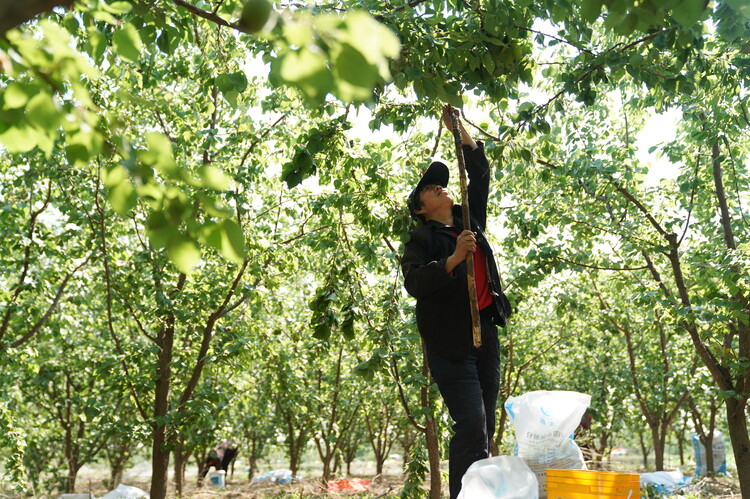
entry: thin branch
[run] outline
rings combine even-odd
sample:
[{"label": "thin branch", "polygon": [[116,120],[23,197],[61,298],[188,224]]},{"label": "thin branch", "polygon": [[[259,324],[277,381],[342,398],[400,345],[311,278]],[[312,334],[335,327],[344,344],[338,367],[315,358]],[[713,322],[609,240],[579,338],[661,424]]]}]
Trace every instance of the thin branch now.
[{"label": "thin branch", "polygon": [[11,344],[11,348],[17,348],[29,340],[32,336],[38,332],[41,327],[45,324],[57,306],[65,290],[69,281],[75,273],[86,265],[91,259],[94,253],[92,253],[79,265],[67,274],[58,287],[57,291],[53,300],[42,317],[39,319],[25,335]]},{"label": "thin branch", "polygon": [[746,124],[750,127],[750,120],[748,116],[747,112],[745,108],[745,102],[741,101],[740,104],[740,109],[742,113],[743,118]]},{"label": "thin branch", "polygon": [[172,0],[174,4],[185,9],[191,13],[214,23],[220,26],[225,26],[247,34],[247,30],[238,24],[232,24],[216,14],[199,8],[184,0]]},{"label": "thin branch", "polygon": [[670,240],[670,235],[666,231],[653,216],[644,204],[637,199],[625,188],[620,185],[618,181],[614,179],[611,175],[607,175],[615,189],[619,192],[629,201],[636,206],[652,225],[665,239]]},{"label": "thin branch", "polygon": [[247,150],[244,154],[240,163],[240,167],[244,166],[245,162],[250,154],[255,148],[268,134],[275,127],[282,121],[288,117],[288,114],[283,114],[259,136],[251,143]]},{"label": "thin branch", "polygon": [[213,14],[217,14],[216,13],[221,6],[223,4],[224,0],[219,0],[214,8],[212,12]]},{"label": "thin branch", "polygon": [[728,152],[732,160],[730,164],[732,168],[733,176],[734,180],[733,184],[734,184],[735,195],[737,199],[737,202],[742,220],[746,226],[750,226],[747,219],[742,206],[742,201],[738,186],[737,178],[738,178],[736,169],[737,159],[736,159],[726,136],[723,136],[723,139]]},{"label": "thin branch", "polygon": [[467,119],[465,115],[463,117],[462,115],[462,120],[466,122],[477,130],[482,134],[488,138],[489,138],[497,142],[499,142],[502,140],[498,137],[494,136],[490,134],[480,127]]},{"label": "thin branch", "polygon": [[443,127],[443,120],[439,118],[438,120],[439,124],[438,130],[437,132],[434,146],[431,152],[431,157],[434,157],[436,154],[438,149]]},{"label": "thin branch", "polygon": [[[30,214],[29,223],[27,234],[28,243],[24,249],[24,254],[21,273],[14,291],[13,295],[7,304],[7,308],[3,317],[2,325],[0,325],[0,340],[4,337],[7,332],[13,310],[13,306],[23,290],[23,284],[28,273],[31,263],[31,249],[33,245],[33,236],[38,216],[47,208],[51,199],[52,182],[49,181],[45,202],[38,210],[32,210]],[[33,206],[33,188],[29,193],[29,207]]]},{"label": "thin branch", "polygon": [[129,368],[125,359],[125,353],[119,338],[116,334],[113,327],[112,300],[111,292],[112,286],[108,258],[105,219],[105,213],[100,201],[101,177],[100,179],[101,166],[98,171],[95,194],[95,204],[99,219],[99,227],[101,238],[103,267],[105,272],[106,298],[107,324],[109,333],[115,344],[116,349],[120,357],[120,362],[123,368],[129,388],[137,409],[144,421],[149,419],[148,414],[142,405],[131,379]]},{"label": "thin branch", "polygon": [[167,137],[170,142],[172,143],[176,143],[177,141],[171,135],[165,123],[162,118],[161,114],[158,109],[154,111],[156,115],[159,123],[164,133]]},{"label": "thin branch", "polygon": [[223,301],[219,307],[209,316],[203,329],[201,345],[193,372],[180,398],[179,403],[180,412],[182,411],[186,402],[190,400],[193,392],[198,383],[203,368],[207,360],[208,351],[213,334],[215,325],[223,313],[234,294],[240,282],[249,263],[247,258],[243,263],[225,296]]},{"label": "thin branch", "polygon": [[575,48],[581,52],[584,52],[593,55],[595,54],[590,50],[579,46],[569,41],[551,34],[546,33],[536,30],[516,25],[513,26],[513,27],[520,30],[529,32],[541,35],[548,38],[551,38],[561,43],[569,45]]},{"label": "thin branch", "polygon": [[157,343],[157,339],[148,333],[145,329],[137,316],[135,311],[127,300],[125,300],[125,304],[128,309],[131,313],[131,314],[137,325],[140,332],[150,340],[155,343]]},{"label": "thin branch", "polygon": [[426,2],[428,0],[411,0],[405,5],[400,6],[392,9],[391,12],[398,12],[404,10],[408,7],[409,8],[413,8],[421,4]]},{"label": "thin branch", "polygon": [[694,176],[694,184],[692,188],[691,193],[688,212],[684,229],[677,246],[680,246],[686,235],[690,225],[690,221],[693,209],[694,203],[694,199],[698,184],[697,180],[700,162],[701,158],[701,154],[700,149],[696,158],[696,162]]},{"label": "thin branch", "polygon": [[[330,227],[330,224],[327,224],[305,232],[303,226],[300,230],[302,231],[298,235],[288,239],[277,244],[283,245],[287,244],[301,238],[305,236],[313,233]],[[345,224],[348,225],[350,224]]]},{"label": "thin branch", "polygon": [[614,271],[632,271],[643,270],[648,268],[645,264],[644,266],[632,267],[605,267],[593,265],[585,264],[564,258],[559,257],[555,257],[554,260],[563,262],[569,264],[573,266],[591,269],[595,270]]}]

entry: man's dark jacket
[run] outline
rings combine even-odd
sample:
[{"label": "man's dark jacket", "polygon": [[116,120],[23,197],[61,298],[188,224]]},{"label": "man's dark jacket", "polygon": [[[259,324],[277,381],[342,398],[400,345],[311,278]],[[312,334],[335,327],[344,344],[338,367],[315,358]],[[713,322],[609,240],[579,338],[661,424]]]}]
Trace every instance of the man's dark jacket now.
[{"label": "man's dark jacket", "polygon": [[[433,219],[410,232],[410,240],[405,244],[403,257],[401,261],[407,292],[417,299],[416,314],[418,329],[428,348],[447,358],[462,359],[468,357],[472,346],[472,328],[468,292],[466,263],[462,262],[448,274],[445,269],[446,259],[455,251],[456,237],[449,227]],[[485,255],[490,291],[494,299],[490,312],[496,325],[503,326],[511,313],[510,305],[501,288],[498,272],[491,248],[484,235],[486,223],[490,175],[490,168],[480,141],[476,150],[464,144],[463,149],[467,174],[469,178],[468,192],[472,229],[476,234],[477,242]],[[457,203],[453,207],[454,227],[462,231],[462,207]]]}]

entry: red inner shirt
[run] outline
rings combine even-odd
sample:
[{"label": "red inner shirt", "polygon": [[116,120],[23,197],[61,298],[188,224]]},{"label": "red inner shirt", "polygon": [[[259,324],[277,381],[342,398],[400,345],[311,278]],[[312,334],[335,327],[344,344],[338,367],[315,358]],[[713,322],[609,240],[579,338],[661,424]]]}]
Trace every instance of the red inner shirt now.
[{"label": "red inner shirt", "polygon": [[[487,274],[487,270],[486,259],[481,247],[477,244],[477,248],[474,254],[475,286],[477,294],[478,307],[480,311],[493,303],[493,298],[491,294]],[[455,237],[458,237],[459,233],[452,229],[451,232]]]}]

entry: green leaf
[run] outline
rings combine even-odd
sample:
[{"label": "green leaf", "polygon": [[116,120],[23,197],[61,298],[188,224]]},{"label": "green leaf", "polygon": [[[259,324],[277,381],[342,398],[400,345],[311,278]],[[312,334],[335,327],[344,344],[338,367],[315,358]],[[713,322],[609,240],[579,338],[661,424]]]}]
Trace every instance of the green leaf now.
[{"label": "green leaf", "polygon": [[229,103],[236,107],[238,94],[244,92],[249,84],[246,75],[242,72],[234,72],[236,73],[223,74],[216,77],[215,82],[222,94]]},{"label": "green leaf", "polygon": [[242,263],[246,257],[247,253],[246,249],[244,236],[241,228],[236,222],[229,220],[225,220],[220,224],[221,232],[221,252],[224,257],[236,263]]},{"label": "green leaf", "polygon": [[4,102],[4,109],[10,109],[19,108],[25,105],[29,101],[29,96],[21,84],[17,82],[13,82],[6,87],[2,94]]},{"label": "green leaf", "polygon": [[281,79],[298,87],[309,100],[322,101],[326,94],[333,89],[333,78],[327,67],[323,56],[306,49],[302,49],[298,52],[292,52],[285,55],[280,61],[280,65],[277,72]]},{"label": "green leaf", "polygon": [[745,0],[727,0],[727,3],[732,9],[746,17],[750,17],[750,4]]},{"label": "green leaf", "polygon": [[20,123],[15,126],[10,127],[0,135],[0,141],[6,148],[9,152],[14,153],[26,152],[36,147],[39,142],[39,133],[32,128],[22,123]]},{"label": "green leaf", "polygon": [[146,134],[146,142],[148,149],[145,151],[139,151],[138,156],[143,162],[152,166],[163,173],[169,176],[174,176],[179,172],[179,168],[176,164],[174,160],[171,142],[164,134],[153,132]]},{"label": "green leaf", "polygon": [[143,46],[140,36],[136,28],[131,23],[126,23],[123,27],[117,30],[113,35],[113,45],[118,55],[123,58],[132,62],[137,62]]},{"label": "green leaf", "polygon": [[599,16],[603,4],[603,0],[584,0],[581,9],[581,14],[584,20],[590,22],[594,22]]},{"label": "green leaf", "polygon": [[232,179],[217,168],[209,165],[198,168],[198,172],[202,179],[204,186],[217,191],[225,191],[232,185]]},{"label": "green leaf", "polygon": [[398,37],[384,25],[378,22],[370,15],[363,11],[352,11],[346,14],[345,23],[349,35],[348,42],[364,55],[370,63],[377,64],[386,57],[394,59],[399,56],[401,47]]},{"label": "green leaf", "polygon": [[167,252],[170,259],[180,272],[187,274],[191,273],[196,265],[200,262],[201,254],[199,247],[194,240],[182,234],[177,233],[170,238],[167,244]]},{"label": "green leaf", "polygon": [[88,164],[90,158],[88,150],[84,145],[80,144],[70,144],[65,147],[65,151],[66,157],[69,163],[75,166],[84,166]]},{"label": "green leaf", "polygon": [[121,15],[129,13],[133,7],[132,3],[125,1],[115,1],[110,3],[106,3],[102,2],[102,7],[111,13],[117,15]]},{"label": "green leaf", "polygon": [[687,27],[692,25],[700,19],[705,9],[706,4],[704,0],[683,0],[681,4],[676,7],[672,12],[672,16],[682,25]]},{"label": "green leaf", "polygon": [[103,57],[108,44],[106,36],[93,26],[88,29],[88,35],[87,39],[88,45],[88,52],[97,64],[101,64],[103,61]]},{"label": "green leaf", "polygon": [[376,70],[367,60],[362,54],[349,44],[343,44],[336,58],[335,63],[338,92],[338,96],[344,101],[359,101],[368,99],[372,94],[372,89],[377,79],[378,75]]},{"label": "green leaf", "polygon": [[158,249],[158,248],[165,248],[168,242],[177,232],[176,228],[172,226],[163,212],[158,211],[150,213],[146,226],[148,236],[152,246]]},{"label": "green leaf", "polygon": [[26,107],[26,116],[31,123],[48,132],[52,132],[59,126],[61,119],[61,115],[54,102],[51,95],[45,92],[40,92],[33,96],[29,101]]},{"label": "green leaf", "polygon": [[126,179],[111,187],[109,190],[108,198],[113,208],[119,215],[124,216],[134,207],[137,202],[137,195],[129,181]]},{"label": "green leaf", "polygon": [[161,51],[167,54],[172,54],[172,48],[171,39],[168,30],[163,29],[157,38],[157,45]]}]

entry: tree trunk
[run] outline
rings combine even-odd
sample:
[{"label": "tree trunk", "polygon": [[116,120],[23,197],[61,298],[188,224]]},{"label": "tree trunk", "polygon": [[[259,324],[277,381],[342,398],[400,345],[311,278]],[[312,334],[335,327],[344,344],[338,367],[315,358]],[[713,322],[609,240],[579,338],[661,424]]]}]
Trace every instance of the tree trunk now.
[{"label": "tree trunk", "polygon": [[685,462],[684,455],[684,436],[682,431],[678,431],[680,432],[675,432],[677,443],[679,458],[680,462],[680,466],[684,466]]},{"label": "tree trunk", "polygon": [[65,443],[65,447],[64,451],[67,465],[67,473],[65,489],[67,493],[71,494],[75,493],[75,488],[78,468],[74,454],[72,436],[69,425],[67,425],[66,430]]},{"label": "tree trunk", "polygon": [[376,475],[381,476],[383,473],[384,464],[386,457],[387,456],[381,455],[377,456],[376,457]]},{"label": "tree trunk", "polygon": [[709,431],[701,440],[704,446],[706,454],[706,476],[715,476],[715,468],[713,446],[714,438],[713,431]]},{"label": "tree trunk", "polygon": [[[166,323],[157,336],[156,343],[159,348],[154,395],[154,422],[152,426],[153,434],[152,457],[152,476],[149,496],[153,499],[165,499],[167,492],[170,451],[168,446],[167,425],[166,421],[169,410],[169,396],[171,381],[171,363],[173,356],[173,348],[176,319],[174,313],[170,313],[167,317]],[[179,274],[178,280],[175,292],[182,292],[186,279],[186,274]]]},{"label": "tree trunk", "polygon": [[608,431],[604,431],[601,435],[599,439],[599,446],[593,445],[592,446],[595,455],[594,460],[595,465],[595,469],[604,469],[602,464],[604,456],[607,451],[609,440],[611,435]]},{"label": "tree trunk", "polygon": [[413,441],[407,439],[403,439],[401,443],[402,443],[403,452],[402,469],[402,473],[405,473],[408,468],[409,460],[411,453],[411,449],[413,445]]},{"label": "tree trunk", "polygon": [[184,439],[180,438],[174,447],[174,478],[177,497],[182,497],[183,487],[185,481],[185,469],[191,453],[185,451]]},{"label": "tree trunk", "polygon": [[152,449],[152,477],[150,489],[150,497],[153,499],[165,499],[167,492],[167,487],[170,453],[167,446],[166,432],[166,428],[164,424],[154,424],[153,429],[154,435]]},{"label": "tree trunk", "polygon": [[291,442],[289,447],[290,455],[290,470],[292,474],[292,477],[296,477],[299,466],[301,454],[300,446],[301,445],[299,437],[295,443],[294,439],[294,435],[290,435]]},{"label": "tree trunk", "polygon": [[429,499],[441,499],[441,474],[440,465],[439,444],[435,420],[431,417],[426,420],[425,436],[428,453],[430,476],[430,488]]},{"label": "tree trunk", "polygon": [[121,461],[110,465],[110,479],[109,488],[112,489],[116,488],[122,481],[124,470],[124,463]]},{"label": "tree trunk", "polygon": [[248,459],[248,476],[247,478],[248,482],[252,482],[253,477],[254,478],[256,471],[256,459],[252,457]]},{"label": "tree trunk", "polygon": [[728,427],[737,469],[737,473],[740,484],[741,496],[746,498],[750,498],[750,436],[748,435],[747,406],[747,399],[743,398],[740,400],[733,398],[727,398],[726,403]]},{"label": "tree trunk", "polygon": [[[507,414],[503,407],[503,409],[500,412],[499,418],[497,419],[496,428],[496,432],[493,441],[492,455],[500,455],[500,450],[502,447],[505,429],[507,422]],[[501,397],[503,392],[501,388]],[[502,400],[501,402],[501,408],[502,406]]]},{"label": "tree trunk", "polygon": [[322,478],[324,483],[327,484],[331,477],[331,462],[332,458],[331,454],[327,454],[322,460],[323,466],[323,471]]},{"label": "tree trunk", "polygon": [[66,484],[66,493],[73,494],[75,493],[75,490],[77,478],[77,473],[78,469],[73,464],[69,464],[67,477]]},{"label": "tree trunk", "polygon": [[653,440],[653,445],[655,456],[655,471],[664,471],[664,456],[666,436],[666,432],[662,431],[661,425],[658,424],[651,427],[652,438]]},{"label": "tree trunk", "polygon": [[161,347],[158,358],[157,379],[156,378],[154,413],[152,456],[152,475],[150,493],[151,499],[164,499],[167,493],[170,452],[168,447],[167,430],[165,420],[169,406],[169,393],[171,377],[171,369],[170,365],[172,357],[173,333],[173,327],[167,326],[164,331],[164,335],[160,340]]},{"label": "tree trunk", "polygon": [[647,446],[644,438],[643,433],[639,432],[638,437],[639,435],[639,440],[641,448],[643,461],[644,470],[648,470],[648,455],[650,450]]}]

